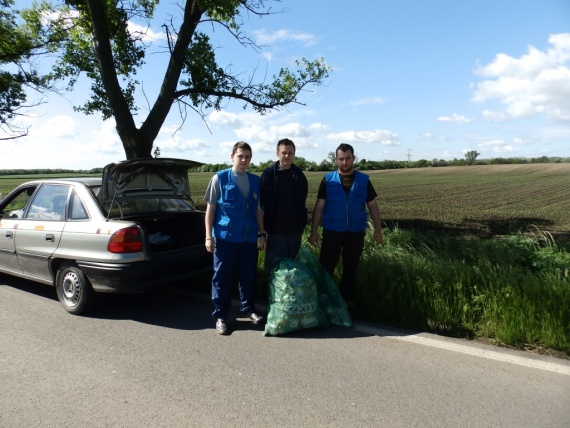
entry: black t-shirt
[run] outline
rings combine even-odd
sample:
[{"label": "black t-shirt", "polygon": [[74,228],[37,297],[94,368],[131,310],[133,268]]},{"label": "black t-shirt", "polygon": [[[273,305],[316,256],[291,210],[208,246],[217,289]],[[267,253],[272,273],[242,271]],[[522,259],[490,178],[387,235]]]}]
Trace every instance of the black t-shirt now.
[{"label": "black t-shirt", "polygon": [[[343,187],[348,196],[354,182],[355,176],[355,171],[351,174],[347,175],[339,174],[340,179]],[[369,178],[367,185],[367,196],[366,201],[367,203],[373,200],[378,196]],[[317,198],[320,199],[327,199],[326,190],[326,180],[327,179],[323,178],[319,186]]]}]

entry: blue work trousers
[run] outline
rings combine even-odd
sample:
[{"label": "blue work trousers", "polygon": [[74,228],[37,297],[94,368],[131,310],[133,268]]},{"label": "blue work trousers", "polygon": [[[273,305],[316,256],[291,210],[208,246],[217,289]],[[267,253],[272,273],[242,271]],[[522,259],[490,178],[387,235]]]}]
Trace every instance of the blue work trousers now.
[{"label": "blue work trousers", "polygon": [[217,239],[215,243],[215,248],[213,256],[214,268],[214,273],[212,281],[212,301],[214,305],[213,317],[216,318],[226,319],[230,310],[233,285],[237,277],[241,306],[239,311],[246,312],[255,312],[255,301],[257,294],[257,268],[258,250],[257,243],[248,243],[250,242],[236,243]]}]

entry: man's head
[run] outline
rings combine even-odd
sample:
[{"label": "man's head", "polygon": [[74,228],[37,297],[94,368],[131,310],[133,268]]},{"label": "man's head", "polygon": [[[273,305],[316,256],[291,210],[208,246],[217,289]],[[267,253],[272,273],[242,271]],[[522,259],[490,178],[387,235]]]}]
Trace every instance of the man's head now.
[{"label": "man's head", "polygon": [[336,150],[335,157],[335,161],[337,165],[339,173],[345,175],[351,174],[354,170],[353,165],[355,157],[354,154],[354,150],[352,146],[348,144],[343,143],[338,146]]},{"label": "man's head", "polygon": [[231,157],[233,164],[232,168],[234,171],[243,172],[248,168],[251,161],[252,155],[252,150],[250,145],[245,142],[242,141],[235,143],[232,150]]},{"label": "man's head", "polygon": [[289,169],[294,161],[295,155],[295,145],[292,140],[286,138],[280,140],[277,145],[276,153],[280,166],[285,169]]}]

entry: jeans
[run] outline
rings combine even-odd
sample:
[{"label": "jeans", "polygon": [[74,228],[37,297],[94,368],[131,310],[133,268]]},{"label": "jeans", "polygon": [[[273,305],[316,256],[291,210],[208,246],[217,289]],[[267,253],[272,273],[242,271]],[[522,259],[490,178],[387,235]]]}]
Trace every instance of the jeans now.
[{"label": "jeans", "polygon": [[348,301],[353,300],[353,290],[356,283],[357,272],[360,259],[364,246],[364,242],[365,232],[336,232],[323,230],[320,258],[321,263],[330,275],[332,277],[335,268],[342,254],[343,269],[340,287],[341,295]]},{"label": "jeans", "polygon": [[301,245],[302,235],[300,234],[269,234],[267,238],[267,245],[265,251],[265,272],[269,275],[279,261],[278,258],[288,258],[295,259],[299,251]]},{"label": "jeans", "polygon": [[240,300],[241,304],[240,311],[245,312],[255,312],[255,301],[257,294],[257,266],[258,250],[257,243],[248,243],[250,242],[238,243],[230,242],[219,239],[215,242],[214,258],[214,274],[212,280],[212,301],[214,305],[214,311],[212,315],[215,318],[226,319],[230,310],[233,284],[237,274]]}]

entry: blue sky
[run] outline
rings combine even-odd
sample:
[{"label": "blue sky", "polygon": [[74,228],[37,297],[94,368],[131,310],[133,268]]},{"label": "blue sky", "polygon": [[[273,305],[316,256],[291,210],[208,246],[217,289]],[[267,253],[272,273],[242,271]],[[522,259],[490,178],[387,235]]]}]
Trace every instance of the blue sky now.
[{"label": "blue sky", "polygon": [[[181,130],[178,109],[174,106],[155,144],[161,148],[161,156],[191,159],[209,163],[228,162],[231,146],[240,139],[252,144],[254,164],[275,158],[275,143],[282,138],[289,137],[297,144],[297,155],[319,163],[341,143],[353,144],[358,159],[382,160],[463,159],[465,151],[477,150],[483,158],[508,157],[570,156],[570,2],[566,0],[433,0],[358,0],[349,3],[331,0],[285,0],[274,5],[278,9],[287,8],[288,12],[260,18],[251,17],[245,21],[243,29],[264,48],[259,53],[239,46],[219,28],[211,35],[222,67],[231,62],[247,73],[256,70],[256,76],[272,75],[281,67],[292,67],[294,59],[323,57],[333,70],[325,85],[302,94],[299,100],[307,106],[296,105],[262,117],[240,103],[227,102],[222,112],[207,112],[206,123],[190,112]],[[0,168],[54,168],[87,169],[124,159],[124,151],[111,120],[105,122],[97,115],[87,116],[73,112],[72,105],[86,100],[88,86],[86,82],[65,98],[50,96],[24,120],[30,127],[29,136],[0,144]],[[152,101],[163,72],[163,62],[154,54],[139,75],[148,98]],[[154,22],[154,46],[161,47],[160,22]],[[146,100],[141,96],[138,101],[142,109],[136,120],[144,120]],[[172,11],[172,2],[163,2],[162,12]],[[19,8],[30,1],[18,1]]]}]

